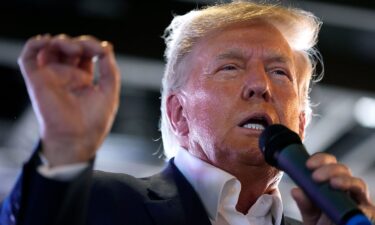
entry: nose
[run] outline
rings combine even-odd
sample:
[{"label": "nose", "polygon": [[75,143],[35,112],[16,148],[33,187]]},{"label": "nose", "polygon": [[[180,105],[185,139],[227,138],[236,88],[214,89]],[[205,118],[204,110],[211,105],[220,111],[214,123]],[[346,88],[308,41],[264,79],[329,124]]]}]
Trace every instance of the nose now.
[{"label": "nose", "polygon": [[243,98],[246,100],[254,98],[260,98],[268,102],[270,100],[271,96],[269,84],[269,80],[267,74],[263,68],[259,67],[258,69],[254,69],[248,72],[245,79],[243,93]]}]

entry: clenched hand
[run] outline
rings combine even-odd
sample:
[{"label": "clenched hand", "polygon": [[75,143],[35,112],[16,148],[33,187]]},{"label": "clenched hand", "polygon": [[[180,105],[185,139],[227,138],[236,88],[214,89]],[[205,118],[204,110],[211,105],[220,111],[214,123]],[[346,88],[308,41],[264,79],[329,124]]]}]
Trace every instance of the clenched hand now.
[{"label": "clenched hand", "polygon": [[[52,36],[45,35],[31,38],[26,43],[18,60],[34,110],[36,114],[40,128],[43,154],[49,161],[51,166],[55,166],[87,161],[92,158],[108,133],[113,121],[119,104],[120,74],[114,56],[112,46],[107,42],[101,42],[91,36],[83,36],[72,38],[65,35]],[[94,82],[94,59],[96,59],[100,74],[98,80]]]}]

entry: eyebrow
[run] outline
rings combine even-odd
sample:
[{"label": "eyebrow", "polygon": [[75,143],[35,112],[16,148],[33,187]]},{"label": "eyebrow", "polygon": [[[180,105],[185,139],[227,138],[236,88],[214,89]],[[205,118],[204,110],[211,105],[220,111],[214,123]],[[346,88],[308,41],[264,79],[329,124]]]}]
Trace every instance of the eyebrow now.
[{"label": "eyebrow", "polygon": [[283,54],[272,52],[265,54],[265,60],[271,62],[278,62],[283,63],[288,65],[292,65],[292,59],[284,54]]},{"label": "eyebrow", "polygon": [[[220,54],[215,57],[215,60],[219,60],[234,59],[238,60],[245,59],[249,57],[251,57],[251,55],[245,53],[243,50],[237,48],[235,49],[230,49]],[[290,65],[292,65],[292,59],[286,55],[278,52],[272,51],[268,51],[270,52],[265,52],[263,57],[266,61],[273,62],[277,62],[284,63]]]},{"label": "eyebrow", "polygon": [[235,48],[237,49],[231,49],[220,54],[215,57],[215,60],[219,60],[232,59],[238,59],[238,60],[246,58],[246,56],[242,50]]}]

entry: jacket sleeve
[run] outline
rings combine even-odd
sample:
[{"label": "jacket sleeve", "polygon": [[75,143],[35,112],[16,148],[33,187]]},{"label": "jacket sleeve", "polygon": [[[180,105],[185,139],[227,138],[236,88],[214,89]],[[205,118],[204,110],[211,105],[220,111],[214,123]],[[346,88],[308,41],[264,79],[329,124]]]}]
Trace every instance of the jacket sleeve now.
[{"label": "jacket sleeve", "polygon": [[38,152],[41,150],[39,144],[29,161],[24,164],[22,171],[16,183],[11,192],[4,201],[0,207],[0,225],[64,225],[68,224],[73,225],[81,225],[86,223],[86,219],[92,175],[93,159],[88,167],[75,178],[69,181],[58,181],[46,178],[42,176],[37,172],[37,168],[41,163]]}]

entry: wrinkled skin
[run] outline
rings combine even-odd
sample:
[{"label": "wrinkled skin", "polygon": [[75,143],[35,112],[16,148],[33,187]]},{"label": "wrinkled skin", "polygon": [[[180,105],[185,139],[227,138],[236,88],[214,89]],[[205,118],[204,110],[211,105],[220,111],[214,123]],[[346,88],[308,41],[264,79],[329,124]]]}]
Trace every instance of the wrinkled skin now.
[{"label": "wrinkled skin", "polygon": [[[261,194],[268,193],[275,189],[281,176],[280,172],[266,164],[258,147],[258,138],[262,130],[240,126],[249,118],[263,116],[267,117],[272,124],[281,123],[298,133],[300,137],[304,138],[305,117],[302,98],[304,84],[298,74],[297,53],[293,52],[288,43],[277,29],[271,25],[260,22],[253,23],[238,23],[212,31],[197,42],[190,53],[180,63],[178,71],[189,77],[188,81],[181,90],[170,95],[167,102],[168,114],[174,130],[182,146],[195,156],[230,173],[239,179],[242,187],[237,206],[237,210],[245,214]],[[330,168],[331,174],[323,180],[333,181],[342,176],[347,180],[355,180],[347,170],[342,170],[343,166],[332,161],[332,156],[323,154],[319,157],[315,156],[308,162],[319,165],[313,168],[317,174],[324,173],[326,167]],[[311,204],[300,190],[296,189],[293,194],[302,212],[306,224],[315,224],[319,221],[325,221],[325,217],[315,208]],[[374,215],[374,208],[370,203],[365,183],[358,185],[336,186],[345,190],[360,189],[362,202]]]}]

